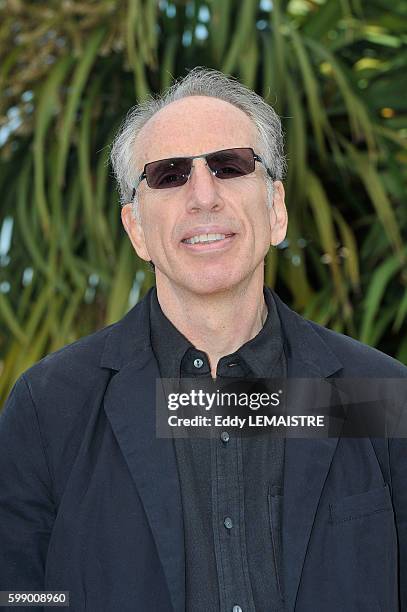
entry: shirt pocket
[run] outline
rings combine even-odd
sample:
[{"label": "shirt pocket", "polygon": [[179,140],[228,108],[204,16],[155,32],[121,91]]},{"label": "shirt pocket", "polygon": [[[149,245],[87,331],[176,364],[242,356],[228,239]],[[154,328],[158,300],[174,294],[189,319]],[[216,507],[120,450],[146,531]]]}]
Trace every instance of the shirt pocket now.
[{"label": "shirt pocket", "polygon": [[388,485],[386,485],[372,489],[366,492],[361,493],[345,497],[329,504],[330,516],[330,521],[334,524],[357,520],[387,512],[392,512],[393,509],[390,491]]},{"label": "shirt pocket", "polygon": [[270,484],[268,492],[268,504],[269,520],[272,544],[274,565],[279,593],[282,600],[284,599],[283,592],[282,551],[282,503],[283,499],[282,492],[282,487]]}]

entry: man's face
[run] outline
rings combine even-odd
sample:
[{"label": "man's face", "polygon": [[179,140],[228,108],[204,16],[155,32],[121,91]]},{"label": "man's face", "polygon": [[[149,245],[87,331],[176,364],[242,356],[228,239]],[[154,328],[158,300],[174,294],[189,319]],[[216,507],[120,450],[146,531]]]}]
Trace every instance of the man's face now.
[{"label": "man's face", "polygon": [[[217,178],[211,174],[203,158],[193,161],[193,172],[185,185],[166,189],[151,189],[144,179],[138,188],[139,221],[133,218],[130,203],[123,208],[122,219],[126,230],[138,255],[143,259],[152,261],[155,265],[157,286],[190,291],[196,294],[211,294],[246,285],[248,281],[257,280],[262,283],[264,258],[271,244],[277,244],[284,239],[287,221],[284,200],[284,190],[281,182],[276,182],[273,207],[267,208],[267,196],[264,167],[256,161],[254,173],[225,180]],[[196,95],[174,102],[155,114],[143,128],[137,139],[137,150],[142,152],[136,162],[138,174],[142,172],[145,163],[178,156],[191,156],[236,147],[252,147],[258,154],[257,133],[252,121],[241,110],[222,100]],[[218,234],[227,236],[215,242],[189,244],[184,240],[203,234]]]}]

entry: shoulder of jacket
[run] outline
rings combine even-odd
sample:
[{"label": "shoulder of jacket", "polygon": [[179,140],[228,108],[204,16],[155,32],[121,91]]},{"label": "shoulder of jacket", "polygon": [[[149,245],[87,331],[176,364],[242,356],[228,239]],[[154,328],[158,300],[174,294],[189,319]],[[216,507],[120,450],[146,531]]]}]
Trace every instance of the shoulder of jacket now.
[{"label": "shoulder of jacket", "polygon": [[117,322],[79,339],[47,355],[24,372],[21,377],[25,382],[30,392],[31,398],[39,413],[48,411],[47,409],[58,412],[61,407],[65,406],[71,412],[85,404],[89,398],[99,388],[103,387],[104,381],[108,381],[111,375],[111,371],[101,368],[100,361],[108,334],[121,322]]},{"label": "shoulder of jacket", "polygon": [[402,378],[407,377],[407,367],[397,360],[390,356],[375,348],[365,344],[351,337],[322,326],[312,321],[308,320],[313,329],[320,337],[331,349],[342,363],[345,376],[353,377]]}]

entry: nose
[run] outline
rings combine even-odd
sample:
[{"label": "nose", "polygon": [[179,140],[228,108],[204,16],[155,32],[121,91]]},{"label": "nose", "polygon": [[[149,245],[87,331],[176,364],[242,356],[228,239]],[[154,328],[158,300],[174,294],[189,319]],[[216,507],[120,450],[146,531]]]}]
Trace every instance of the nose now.
[{"label": "nose", "polygon": [[188,211],[193,212],[197,210],[217,211],[223,207],[223,202],[219,194],[217,184],[218,179],[214,176],[205,159],[200,158],[194,160],[189,179],[189,187],[186,204]]}]

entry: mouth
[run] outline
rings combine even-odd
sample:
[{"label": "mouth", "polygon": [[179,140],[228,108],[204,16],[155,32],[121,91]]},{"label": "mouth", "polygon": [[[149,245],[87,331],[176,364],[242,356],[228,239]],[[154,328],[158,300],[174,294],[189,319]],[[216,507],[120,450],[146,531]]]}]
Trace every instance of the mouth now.
[{"label": "mouth", "polygon": [[190,245],[199,244],[209,244],[222,241],[234,235],[233,233],[228,234],[212,233],[210,234],[199,234],[183,240],[181,241],[185,244],[192,244]]},{"label": "mouth", "polygon": [[203,252],[217,250],[227,247],[233,240],[237,234],[230,232],[232,233],[211,233],[197,234],[181,240],[181,243],[189,250],[197,252]]}]

